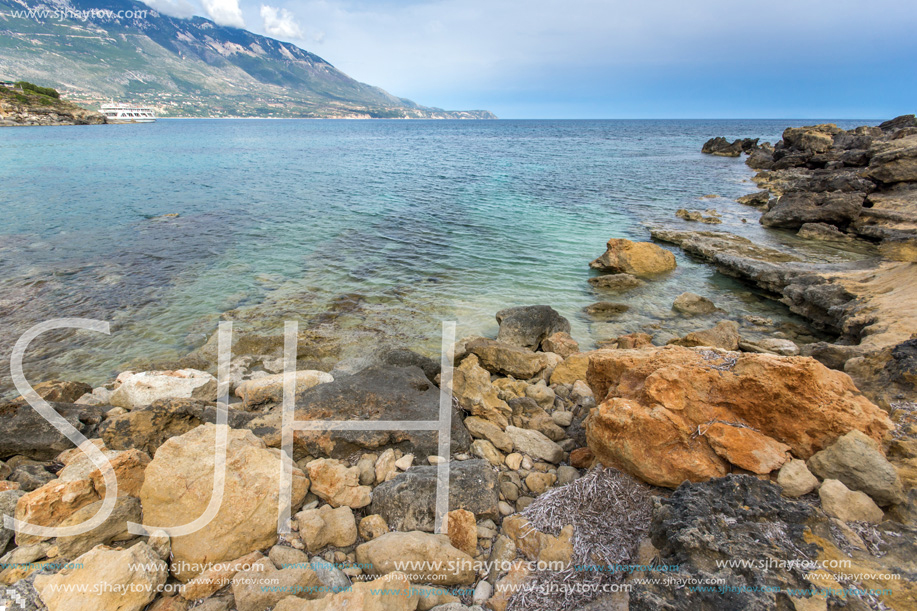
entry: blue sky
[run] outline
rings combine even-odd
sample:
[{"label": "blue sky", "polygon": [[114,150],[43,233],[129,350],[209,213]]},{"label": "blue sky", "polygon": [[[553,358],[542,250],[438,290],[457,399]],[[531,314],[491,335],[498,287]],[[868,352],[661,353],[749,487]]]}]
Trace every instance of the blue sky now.
[{"label": "blue sky", "polygon": [[694,3],[671,0],[219,0],[146,0],[153,7],[180,16],[196,14],[293,43],[319,55],[353,77],[419,103],[451,109],[489,109],[503,118],[823,118],[880,119],[917,110],[917,3],[912,0],[833,1],[775,0],[754,3],[735,0],[700,0]]}]

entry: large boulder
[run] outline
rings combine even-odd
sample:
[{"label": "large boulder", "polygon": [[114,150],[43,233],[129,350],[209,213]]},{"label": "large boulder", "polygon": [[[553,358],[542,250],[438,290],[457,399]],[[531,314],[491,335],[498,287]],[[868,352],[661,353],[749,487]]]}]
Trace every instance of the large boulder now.
[{"label": "large boulder", "polygon": [[611,291],[622,292],[643,286],[647,283],[633,275],[625,273],[616,273],[612,274],[605,274],[587,279],[590,284],[597,289],[605,291]]},{"label": "large boulder", "polygon": [[472,557],[452,546],[448,536],[416,531],[410,532],[390,532],[358,546],[356,550],[357,563],[367,566],[363,571],[375,575],[384,575],[395,572],[402,568],[417,576],[419,581],[432,583],[443,586],[474,583],[476,574]]},{"label": "large boulder", "polygon": [[49,611],[141,611],[155,598],[168,577],[168,566],[147,543],[141,542],[127,549],[113,549],[102,546],[96,547],[76,559],[71,566],[54,575],[40,575],[35,578],[35,587]]},{"label": "large boulder", "polygon": [[761,216],[760,223],[766,227],[799,229],[804,223],[824,223],[842,227],[846,227],[860,216],[863,208],[864,194],[835,192],[825,193],[793,192],[782,195],[774,206]]},{"label": "large boulder", "polygon": [[207,372],[191,369],[181,369],[172,371],[124,372],[117,377],[116,385],[110,400],[112,405],[128,409],[149,405],[158,400],[179,398],[190,399],[215,400],[217,392],[217,379]]},{"label": "large boulder", "polygon": [[[37,460],[51,460],[63,451],[74,447],[74,444],[29,405],[21,401],[0,405],[0,429],[3,433],[0,437],[0,459],[20,455]],[[97,437],[97,429],[105,410],[100,407],[62,403],[50,403],[51,407],[70,424],[88,438]]]},{"label": "large boulder", "polygon": [[[236,559],[252,551],[267,548],[276,543],[281,469],[281,451],[269,449],[248,430],[227,429],[226,474],[223,498],[217,513],[207,526],[194,533],[172,538],[172,551],[176,565],[175,576],[182,581],[187,581],[200,573],[207,564]],[[167,527],[187,524],[203,515],[213,492],[215,443],[218,430],[217,425],[205,424],[179,437],[168,440],[158,449],[152,462],[148,465],[140,495],[144,513],[144,525],[148,527]],[[304,498],[309,483],[300,469],[293,467],[291,503],[294,507]]]},{"label": "large boulder", "polygon": [[590,267],[607,273],[625,273],[640,277],[655,275],[673,270],[676,266],[675,256],[667,250],[655,244],[648,242],[635,242],[625,239],[610,239],[607,243],[607,249],[605,253],[590,263]]},{"label": "large boulder", "polygon": [[751,466],[779,468],[785,458],[785,445],[796,458],[807,459],[853,429],[859,430],[878,442],[893,426],[887,415],[859,392],[845,373],[831,370],[812,358],[726,352],[668,346],[635,350],[601,350],[590,353],[588,381],[601,404],[590,415],[585,424],[589,447],[604,464],[617,467],[657,486],[676,487],[684,480],[699,481],[727,474],[733,465],[745,469]]},{"label": "large boulder", "polygon": [[497,341],[534,350],[538,349],[542,341],[555,333],[562,332],[569,333],[571,329],[570,322],[551,307],[546,305],[534,305],[509,308],[501,310],[496,313],[496,319],[499,324]]},{"label": "large boulder", "polygon": [[[296,396],[295,420],[350,420],[355,422],[378,420],[437,420],[439,415],[440,390],[431,382],[419,367],[372,366],[352,375],[342,375],[330,382],[318,385]],[[420,456],[438,455],[438,440],[436,431],[401,430],[355,431],[340,430],[296,431],[294,437],[294,459],[307,455],[344,458],[391,447]],[[463,426],[460,411],[455,408],[452,412],[452,452],[466,451],[470,445],[470,436]],[[258,435],[258,428],[254,421],[251,426]],[[276,425],[278,432],[280,423],[278,414]]]},{"label": "large boulder", "polygon": [[[416,530],[432,532],[434,527],[437,472],[436,466],[416,466],[375,488],[368,513],[380,515],[392,529],[401,531]],[[450,462],[449,510],[463,509],[474,513],[478,519],[495,519],[499,517],[498,502],[498,481],[492,467],[484,460],[475,459]]]},{"label": "large boulder", "polygon": [[876,441],[857,430],[852,430],[825,449],[816,453],[808,460],[807,465],[811,471],[823,479],[832,479],[839,480],[850,489],[865,492],[881,506],[900,503],[906,499],[901,479],[895,468],[885,457]]}]

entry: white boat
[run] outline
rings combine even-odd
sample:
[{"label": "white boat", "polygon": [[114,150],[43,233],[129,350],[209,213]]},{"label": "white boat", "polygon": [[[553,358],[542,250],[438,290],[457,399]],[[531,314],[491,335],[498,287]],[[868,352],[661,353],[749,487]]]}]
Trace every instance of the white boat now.
[{"label": "white boat", "polygon": [[153,122],[157,119],[154,112],[151,108],[134,106],[123,103],[109,103],[111,104],[102,105],[100,110],[105,116],[109,123],[142,123]]}]

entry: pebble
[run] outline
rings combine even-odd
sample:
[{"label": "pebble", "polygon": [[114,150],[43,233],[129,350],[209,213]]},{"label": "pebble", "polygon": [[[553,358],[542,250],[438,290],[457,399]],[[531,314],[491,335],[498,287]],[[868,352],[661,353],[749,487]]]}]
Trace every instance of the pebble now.
[{"label": "pebble", "polygon": [[510,454],[506,456],[505,462],[508,468],[514,471],[519,469],[523,461],[523,455],[515,452]]},{"label": "pebble", "polygon": [[500,501],[498,504],[498,508],[501,514],[502,515],[507,516],[515,513],[515,509],[508,503],[504,501]]}]

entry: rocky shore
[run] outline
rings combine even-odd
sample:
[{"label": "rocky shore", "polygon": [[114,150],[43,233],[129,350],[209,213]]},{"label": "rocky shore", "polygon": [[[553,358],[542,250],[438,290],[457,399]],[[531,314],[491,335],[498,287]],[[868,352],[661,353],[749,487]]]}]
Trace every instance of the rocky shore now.
[{"label": "rocky shore", "polygon": [[106,123],[106,119],[101,113],[84,109],[69,101],[51,97],[28,90],[12,89],[0,86],[0,127],[9,126],[52,126],[75,125],[96,125]]},{"label": "rocky shore", "polygon": [[[282,455],[283,339],[238,333],[233,343],[228,428],[217,424],[216,339],[168,368],[124,372],[104,387],[54,380],[35,387],[61,417],[105,454],[118,484],[114,510],[101,526],[84,534],[54,537],[0,529],[0,605],[31,610],[274,610],[499,611],[643,609],[917,609],[917,338],[913,338],[914,263],[910,256],[914,146],[917,123],[913,116],[847,133],[828,125],[788,130],[777,145],[713,139],[704,151],[731,157],[747,154],[763,190],[735,204],[762,207],[762,225],[795,229],[808,241],[828,237],[842,249],[868,240],[872,255],[852,263],[812,264],[799,253],[765,246],[726,232],[654,228],[652,236],[764,290],[835,338],[831,344],[801,334],[748,340],[737,322],[705,296],[684,292],[671,306],[678,315],[698,322],[695,332],[659,340],[649,328],[612,339],[596,350],[581,351],[567,320],[546,304],[497,311],[497,337],[463,337],[453,348],[450,456],[440,456],[436,433],[424,430],[298,431],[293,435],[291,533],[277,530]],[[0,406],[0,514],[43,526],[71,526],[92,518],[102,505],[111,478],[21,398]],[[405,349],[386,349],[318,371],[310,337],[303,333],[297,346],[295,420],[437,420],[443,375],[438,362]],[[672,252],[656,243],[611,239],[582,280],[606,299],[664,277],[678,265]],[[157,529],[187,524],[205,513],[214,488],[214,447],[225,432],[227,451],[223,501],[206,528],[171,538]],[[444,534],[434,534],[437,466],[449,458],[450,494]],[[585,313],[598,320],[626,315],[625,304],[598,300]],[[109,588],[76,597],[72,588],[103,583]],[[146,524],[150,535],[131,534],[127,522]]]}]

